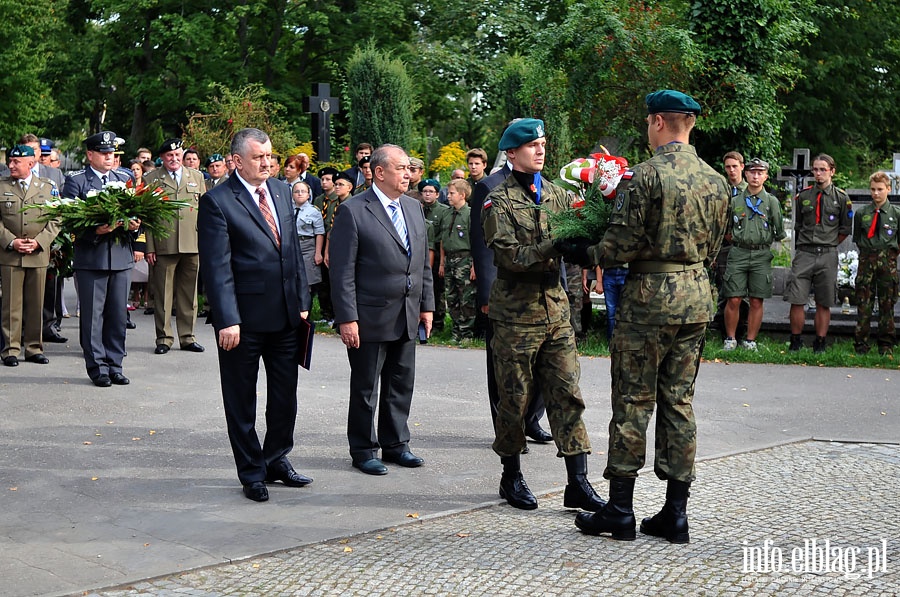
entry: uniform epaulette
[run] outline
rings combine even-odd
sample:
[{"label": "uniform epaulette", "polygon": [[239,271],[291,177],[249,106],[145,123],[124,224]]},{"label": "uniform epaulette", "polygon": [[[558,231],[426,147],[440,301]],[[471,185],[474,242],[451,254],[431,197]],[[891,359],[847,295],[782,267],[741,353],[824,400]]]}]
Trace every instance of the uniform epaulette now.
[{"label": "uniform epaulette", "polygon": [[85,170],[83,169],[81,170],[79,170],[71,172],[68,176],[74,176],[81,175],[85,173]]}]

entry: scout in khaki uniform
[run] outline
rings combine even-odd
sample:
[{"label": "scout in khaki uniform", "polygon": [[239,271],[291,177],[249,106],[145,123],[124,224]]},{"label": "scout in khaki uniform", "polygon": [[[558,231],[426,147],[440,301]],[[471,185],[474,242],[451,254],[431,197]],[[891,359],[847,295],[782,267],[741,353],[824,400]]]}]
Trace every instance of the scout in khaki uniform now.
[{"label": "scout in khaki uniform", "polygon": [[898,297],[898,273],[897,269],[898,247],[898,230],[900,226],[900,208],[888,202],[887,197],[891,187],[889,177],[883,172],[876,172],[870,176],[870,191],[872,203],[863,207],[854,215],[853,238],[859,249],[859,264],[855,283],[858,313],[858,318],[855,334],[855,350],[859,355],[869,352],[869,337],[873,307],[877,296],[879,315],[877,339],[880,355],[891,355],[895,339],[894,306]]},{"label": "scout in khaki uniform", "polygon": [[724,343],[724,350],[734,350],[738,344],[735,335],[739,318],[740,304],[744,297],[750,297],[747,337],[741,344],[742,348],[756,350],[756,338],[762,322],[764,299],[772,296],[773,275],[771,246],[774,241],[779,241],[786,237],[780,205],[776,198],[766,192],[763,186],[768,177],[768,163],[756,157],[747,163],[746,172],[748,185],[730,200],[728,227],[725,238],[731,243],[722,292],[727,302],[724,313],[726,336]]},{"label": "scout in khaki uniform", "polygon": [[46,365],[50,360],[43,354],[42,333],[42,308],[44,299],[46,274],[50,256],[50,246],[60,230],[57,221],[41,222],[36,221],[42,214],[42,210],[36,209],[22,212],[23,207],[42,204],[59,198],[59,193],[51,180],[33,175],[32,170],[36,160],[33,148],[25,145],[16,145],[8,152],[10,176],[0,179],[0,275],[3,295],[1,315],[5,345],[0,355],[5,366],[17,366],[24,333],[25,361]]}]

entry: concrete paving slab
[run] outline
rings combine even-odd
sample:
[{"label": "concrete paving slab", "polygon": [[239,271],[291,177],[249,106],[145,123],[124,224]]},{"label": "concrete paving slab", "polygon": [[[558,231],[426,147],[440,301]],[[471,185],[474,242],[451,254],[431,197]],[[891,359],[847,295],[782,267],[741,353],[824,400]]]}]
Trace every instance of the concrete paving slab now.
[{"label": "concrete paving slab", "polygon": [[[270,502],[258,505],[242,497],[225,431],[215,351],[154,355],[153,317],[133,314],[139,328],[129,333],[125,373],[133,380],[130,386],[99,389],[89,383],[77,343],[46,346],[51,365],[26,364],[0,370],[0,494],[0,534],[4,556],[0,569],[4,595],[58,595],[123,584],[406,523],[408,514],[428,515],[469,509],[497,501],[498,461],[490,449],[492,434],[484,384],[484,351],[425,346],[417,352],[417,387],[411,415],[412,449],[427,460],[424,467],[412,470],[391,466],[387,477],[368,477],[351,468],[345,432],[349,368],[345,350],[336,337],[317,336],[312,372],[302,372],[295,448],[291,458],[296,468],[316,480],[303,490],[272,485]],[[742,452],[796,439],[813,437],[900,442],[900,408],[895,371],[746,365],[703,364],[698,380],[696,401],[700,456]],[[599,480],[604,466],[609,415],[609,359],[582,358],[582,388],[589,407],[585,419],[595,447],[590,462],[592,479]],[[534,445],[522,462],[527,480],[535,491],[561,490],[566,474],[553,446]],[[64,320],[64,336],[76,338],[77,318]],[[198,330],[198,341],[213,348],[211,328]],[[259,397],[265,398],[264,374]]]}]

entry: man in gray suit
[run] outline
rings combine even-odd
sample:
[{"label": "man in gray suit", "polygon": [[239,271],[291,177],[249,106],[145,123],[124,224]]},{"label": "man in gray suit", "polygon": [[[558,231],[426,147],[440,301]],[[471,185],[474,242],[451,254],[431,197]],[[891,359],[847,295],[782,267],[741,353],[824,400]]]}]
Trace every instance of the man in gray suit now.
[{"label": "man in gray suit", "polygon": [[[353,466],[368,474],[382,475],[388,472],[381,460],[407,467],[420,467],[424,461],[409,450],[410,432],[407,424],[414,384],[415,366],[415,339],[417,334],[430,335],[434,305],[434,297],[424,214],[419,202],[404,195],[410,179],[409,158],[403,149],[394,145],[382,145],[372,155],[373,187],[343,203],[337,214],[331,233],[329,268],[335,316],[351,367],[348,437]],[[375,423],[376,407],[380,408],[377,433]],[[377,458],[379,447],[382,451],[382,460]]]}]

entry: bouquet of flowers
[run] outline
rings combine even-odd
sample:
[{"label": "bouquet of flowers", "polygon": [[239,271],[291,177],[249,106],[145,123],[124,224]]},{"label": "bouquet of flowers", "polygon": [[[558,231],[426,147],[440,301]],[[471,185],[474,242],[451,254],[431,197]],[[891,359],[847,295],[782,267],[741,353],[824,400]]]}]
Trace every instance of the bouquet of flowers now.
[{"label": "bouquet of flowers", "polygon": [[850,287],[855,288],[855,283],[858,267],[858,253],[852,250],[845,253],[839,253],[838,260],[837,282],[839,287]]},{"label": "bouquet of flowers", "polygon": [[603,147],[603,153],[596,153],[587,158],[579,158],[563,167],[560,172],[560,179],[556,182],[569,191],[574,197],[570,208],[549,216],[554,238],[561,239],[580,237],[599,241],[606,231],[613,205],[612,201],[617,186],[628,166],[626,158],[609,155]]},{"label": "bouquet of flowers", "polygon": [[127,223],[131,220],[141,220],[143,229],[162,239],[167,236],[169,231],[168,223],[180,218],[179,210],[191,206],[187,202],[170,200],[161,187],[150,188],[143,183],[136,187],[130,182],[110,181],[100,190],[91,190],[84,200],[65,198],[48,202],[42,205],[28,206],[24,210],[38,208],[43,211],[38,221],[60,220],[61,234],[69,233],[78,235],[104,224],[114,228],[118,222],[126,225],[115,228],[113,233],[117,242],[127,236]]}]

